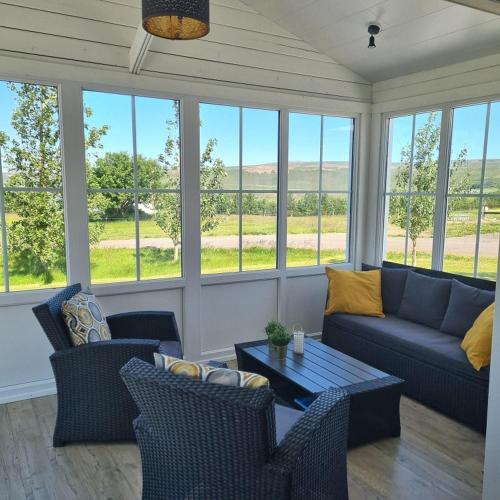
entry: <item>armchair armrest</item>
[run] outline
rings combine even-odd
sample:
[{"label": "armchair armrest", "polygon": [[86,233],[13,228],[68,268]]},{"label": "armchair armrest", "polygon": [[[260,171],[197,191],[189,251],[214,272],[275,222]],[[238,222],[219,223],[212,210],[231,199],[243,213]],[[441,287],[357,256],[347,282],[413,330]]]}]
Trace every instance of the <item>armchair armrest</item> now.
[{"label": "armchair armrest", "polygon": [[138,311],[136,312],[129,312],[112,315],[107,317],[107,321],[111,332],[112,339],[128,338],[143,339],[156,339],[162,341],[176,341],[180,342],[180,338],[174,313],[169,311]]},{"label": "armchair armrest", "polygon": [[344,390],[331,388],[320,395],[286,435],[273,454],[269,465],[277,475],[289,475],[292,485],[292,498],[347,499],[347,470],[346,461],[349,409],[349,394]]},{"label": "armchair armrest", "polygon": [[156,340],[146,339],[112,339],[114,340],[96,342],[55,352],[49,357],[55,372],[65,371],[63,379],[70,379],[81,376],[88,380],[91,373],[96,373],[96,379],[104,379],[108,373],[119,378],[119,369],[133,357],[137,357],[149,362],[153,362],[153,353],[158,350],[160,342]]}]

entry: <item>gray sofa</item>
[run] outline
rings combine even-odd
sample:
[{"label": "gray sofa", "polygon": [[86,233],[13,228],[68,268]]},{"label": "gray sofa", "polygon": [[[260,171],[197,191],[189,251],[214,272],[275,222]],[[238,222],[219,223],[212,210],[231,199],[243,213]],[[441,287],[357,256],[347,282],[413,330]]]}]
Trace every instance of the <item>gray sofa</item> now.
[{"label": "gray sofa", "polygon": [[[382,268],[382,290],[385,318],[341,314],[325,315],[322,342],[375,367],[405,380],[404,393],[417,400],[481,432],[485,433],[489,382],[489,367],[476,371],[470,364],[460,345],[463,336],[481,310],[494,300],[495,282],[471,278],[384,262]],[[375,267],[363,265],[363,270],[369,270]]]}]

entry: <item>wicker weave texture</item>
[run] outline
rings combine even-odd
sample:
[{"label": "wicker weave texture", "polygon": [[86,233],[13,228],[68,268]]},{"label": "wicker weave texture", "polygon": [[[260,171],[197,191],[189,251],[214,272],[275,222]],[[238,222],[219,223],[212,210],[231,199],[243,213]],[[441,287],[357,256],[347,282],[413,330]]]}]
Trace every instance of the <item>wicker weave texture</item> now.
[{"label": "wicker weave texture", "polygon": [[348,396],[344,391],[332,390],[320,396],[294,428],[286,436],[280,446],[276,448],[274,405],[274,394],[269,388],[251,389],[210,384],[161,371],[137,359],[132,359],[120,372],[141,412],[135,426],[143,466],[143,499],[150,500],[191,499],[202,500],[319,499],[346,499],[347,495],[345,460],[348,420]]}]

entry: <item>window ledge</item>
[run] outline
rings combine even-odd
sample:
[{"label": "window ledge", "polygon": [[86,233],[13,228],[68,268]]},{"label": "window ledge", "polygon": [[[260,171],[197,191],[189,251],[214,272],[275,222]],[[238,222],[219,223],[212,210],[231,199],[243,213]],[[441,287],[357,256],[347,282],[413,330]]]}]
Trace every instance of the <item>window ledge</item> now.
[{"label": "window ledge", "polygon": [[326,267],[331,267],[336,269],[353,270],[354,268],[353,263],[340,263],[338,264],[326,264],[317,266],[303,267],[291,268],[287,268],[286,272],[286,276],[290,278],[297,277],[305,276],[309,276],[324,275]]}]

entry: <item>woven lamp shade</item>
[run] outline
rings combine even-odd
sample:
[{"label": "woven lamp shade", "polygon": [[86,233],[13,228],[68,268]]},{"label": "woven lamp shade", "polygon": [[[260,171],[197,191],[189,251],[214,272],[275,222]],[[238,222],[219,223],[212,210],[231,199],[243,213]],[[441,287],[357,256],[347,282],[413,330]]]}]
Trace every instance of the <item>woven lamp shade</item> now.
[{"label": "woven lamp shade", "polygon": [[200,38],[208,34],[209,30],[209,0],[142,0],[143,27],[149,33],[155,36],[170,39],[186,40]]}]

